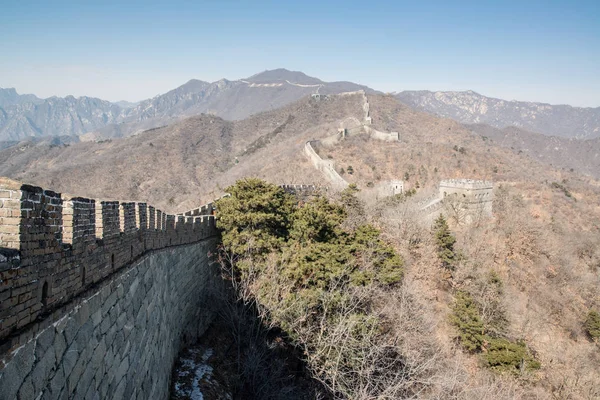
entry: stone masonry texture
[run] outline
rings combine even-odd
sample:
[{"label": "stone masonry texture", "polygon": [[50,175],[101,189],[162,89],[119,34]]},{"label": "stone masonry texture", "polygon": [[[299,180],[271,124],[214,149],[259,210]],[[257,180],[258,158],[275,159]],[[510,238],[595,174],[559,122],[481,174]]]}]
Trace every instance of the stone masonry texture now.
[{"label": "stone masonry texture", "polygon": [[209,253],[214,253],[217,241],[213,204],[208,204],[178,215],[169,215],[145,203],[90,199],[70,196],[0,177],[0,399],[162,399],[167,397],[171,367],[182,343],[196,338],[208,325],[211,313],[209,297],[219,286],[216,272],[209,259]]},{"label": "stone masonry texture", "polygon": [[217,239],[208,239],[199,243],[156,251],[125,269],[88,296],[78,299],[77,304],[59,320],[39,331],[37,335],[12,352],[0,372],[0,400],[23,399],[167,399],[171,368],[184,341],[193,341],[207,328],[212,316],[211,296],[219,286],[219,277],[215,267],[211,265],[208,254],[214,250]]}]

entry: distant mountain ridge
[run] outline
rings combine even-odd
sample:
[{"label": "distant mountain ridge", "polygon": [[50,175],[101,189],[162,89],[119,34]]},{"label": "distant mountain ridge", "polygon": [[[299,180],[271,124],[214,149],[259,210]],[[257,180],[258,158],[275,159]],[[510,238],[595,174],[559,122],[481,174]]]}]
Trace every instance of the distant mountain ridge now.
[{"label": "distant mountain ridge", "polygon": [[486,124],[498,128],[513,126],[547,135],[569,138],[588,139],[600,137],[600,108],[583,108],[564,105],[553,105],[542,103],[515,101],[508,101],[484,96],[472,91],[457,92],[453,91],[442,92],[420,91],[404,91],[395,94],[396,98],[413,108],[440,116],[450,118],[462,123],[473,124]]},{"label": "distant mountain ridge", "polygon": [[600,180],[600,137],[584,140],[570,139],[531,132],[513,126],[500,129],[483,124],[465,125],[466,128],[479,135],[486,141],[492,141],[499,146],[512,149],[514,152],[526,154],[532,158],[555,167],[579,172]]},{"label": "distant mountain ridge", "polygon": [[[137,103],[121,102],[113,103],[93,97],[54,97],[43,99],[31,94],[19,95],[14,88],[0,90],[0,141],[13,141],[50,136],[76,136],[84,140],[112,137],[124,137],[150,129],[167,125],[185,118],[203,113],[216,115],[227,120],[242,120],[251,115],[283,107],[301,98],[314,93],[329,94],[360,90],[364,90],[368,93],[379,93],[369,87],[350,82],[326,82],[298,71],[292,71],[280,68],[259,73],[243,79],[233,81],[222,79],[212,83],[194,79],[168,92]],[[567,138],[588,139],[600,137],[600,108],[582,108],[560,105],[502,100],[484,96],[472,91],[456,92],[405,91],[395,94],[396,98],[415,109],[469,124],[487,124],[498,129],[513,126],[534,132]]]},{"label": "distant mountain ridge", "polygon": [[5,88],[7,89],[0,88],[0,107],[4,107],[13,105],[17,105],[30,102],[31,103],[39,103],[44,101],[33,94],[24,94],[22,95],[18,94],[15,88]]},{"label": "distant mountain ridge", "polygon": [[164,94],[124,107],[104,100],[87,97],[76,98],[69,96],[62,98],[54,97],[47,99],[14,100],[17,92],[5,94],[7,106],[0,105],[0,141],[20,140],[32,137],[53,136],[79,136],[90,134],[94,137],[124,137],[144,130],[166,125],[187,117],[204,113],[214,114],[228,120],[240,120],[254,114],[282,107],[312,93],[318,92],[323,94],[362,90],[372,93],[376,92],[368,87],[348,82],[325,82],[308,76],[300,72],[277,69],[263,72],[241,80],[231,81],[224,79],[211,83],[193,79],[183,85]]}]

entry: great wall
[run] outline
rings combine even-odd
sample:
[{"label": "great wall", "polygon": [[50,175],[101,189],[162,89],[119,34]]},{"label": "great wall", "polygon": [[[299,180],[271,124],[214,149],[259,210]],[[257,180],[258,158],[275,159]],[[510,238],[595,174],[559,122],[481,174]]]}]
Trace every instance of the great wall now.
[{"label": "great wall", "polygon": [[217,235],[212,203],[178,215],[169,215],[145,203],[123,202],[71,197],[0,177],[0,400],[79,398],[150,399],[167,398],[172,364],[185,342],[193,341],[207,328],[212,312],[209,299],[211,291],[218,287],[217,275],[207,255],[215,250]]},{"label": "great wall", "polygon": [[[217,269],[209,256],[216,251],[218,236],[212,203],[178,214],[168,214],[145,203],[92,199],[70,196],[0,177],[0,400],[25,399],[159,399],[168,397],[171,368],[181,348],[194,341],[207,329],[214,314],[214,295],[222,286]],[[465,221],[469,222],[479,215],[491,215],[494,184],[490,182],[462,179],[441,181],[437,194],[417,204],[414,213],[429,223],[450,205],[458,203]],[[314,148],[334,146],[348,137],[364,133],[377,140],[392,142],[400,140],[397,132],[386,133],[373,129],[367,95],[361,91],[342,94],[363,96],[363,122],[353,117],[346,119],[337,133],[320,140],[306,142],[303,151],[336,191],[349,185],[336,170],[333,160],[323,160]],[[392,196],[404,192],[403,180],[380,182],[374,189],[378,196]],[[286,192],[298,195],[312,195],[321,189],[312,185],[281,185]],[[313,97],[317,102],[328,97],[317,93]]]},{"label": "great wall", "polygon": [[[491,216],[492,212],[493,188],[493,182],[466,179],[449,179],[440,181],[437,193],[430,197],[418,203],[414,211],[425,223],[430,223],[441,213],[453,212],[453,217],[459,222],[470,223],[481,216]],[[337,190],[345,189],[349,184],[337,171],[333,160],[321,158],[315,149],[316,146],[333,147],[348,137],[364,133],[373,139],[386,142],[399,142],[399,132],[382,132],[372,127],[373,120],[370,113],[370,107],[366,93],[361,89],[360,91],[342,93],[337,96],[362,96],[364,116],[362,122],[353,117],[343,120],[337,133],[318,140],[306,141],[304,148],[304,153],[309,159],[315,168],[321,172],[329,183]],[[393,180],[379,182],[373,192],[376,197],[387,197],[396,195],[404,192],[404,182],[400,180]],[[327,95],[313,94],[313,100],[320,101],[326,99]],[[349,119],[355,121],[355,126],[347,127],[344,123]]]},{"label": "great wall", "polygon": [[[385,141],[398,141],[400,133],[396,132],[387,133],[379,131],[371,127],[372,119],[370,115],[370,107],[365,91],[361,91],[341,93],[337,96],[361,96],[363,101],[363,109],[364,113],[363,122],[355,118],[347,118],[356,123],[349,127],[345,125],[345,121],[342,121],[341,127],[336,134],[327,137],[320,140],[314,140],[306,142],[304,148],[304,153],[318,170],[321,171],[326,178],[332,185],[335,189],[343,189],[349,185],[347,181],[339,174],[335,168],[335,164],[333,160],[323,160],[315,150],[315,146],[331,147],[342,141],[347,137],[357,135],[363,132],[373,139]],[[318,101],[327,98],[327,95],[314,94],[312,98]],[[391,185],[395,187],[401,181],[395,181]],[[400,188],[399,193],[403,190]]]}]

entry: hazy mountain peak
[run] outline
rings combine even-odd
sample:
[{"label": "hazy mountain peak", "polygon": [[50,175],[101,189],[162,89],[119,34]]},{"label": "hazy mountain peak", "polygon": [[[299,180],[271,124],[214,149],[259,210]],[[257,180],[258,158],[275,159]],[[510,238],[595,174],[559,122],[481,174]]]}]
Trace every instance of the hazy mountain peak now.
[{"label": "hazy mountain peak", "polygon": [[15,88],[0,88],[0,94],[2,94],[8,96],[18,96],[18,94]]},{"label": "hazy mountain peak", "polygon": [[255,83],[271,83],[288,81],[293,83],[304,84],[318,84],[323,83],[320,79],[309,76],[299,71],[291,71],[284,68],[277,68],[279,69],[269,70],[253,75],[245,80]]},{"label": "hazy mountain peak", "polygon": [[210,83],[196,79],[192,79],[175,89],[168,93],[176,91],[190,93],[194,92],[198,92],[202,90],[207,87]]},{"label": "hazy mountain peak", "polygon": [[0,88],[0,107],[4,107],[8,106],[17,105],[29,102],[36,103],[42,102],[43,100],[32,94],[19,95],[15,88]]}]

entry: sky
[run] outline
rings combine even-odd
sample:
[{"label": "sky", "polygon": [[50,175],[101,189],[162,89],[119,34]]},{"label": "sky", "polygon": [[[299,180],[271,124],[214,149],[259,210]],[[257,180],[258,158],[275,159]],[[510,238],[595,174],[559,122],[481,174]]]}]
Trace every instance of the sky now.
[{"label": "sky", "polygon": [[590,107],[600,107],[600,1],[507,0],[503,1],[399,0],[383,1],[325,0],[281,1],[204,0],[188,1],[56,1],[0,0],[0,88],[15,87],[19,93],[32,93],[42,97],[74,95],[86,95],[113,101],[137,101],[169,91],[193,78],[208,81],[241,79],[265,70],[280,68],[298,70],[326,81],[345,80],[363,84],[385,92],[408,90],[472,90],[491,97]]}]

